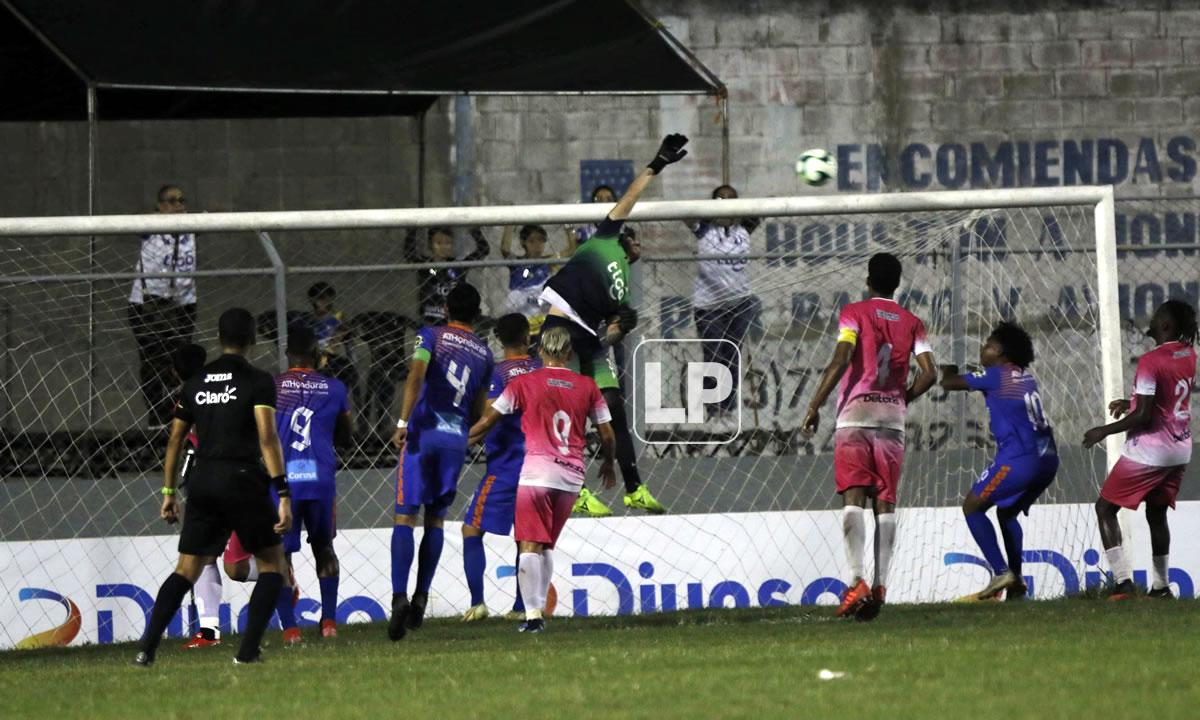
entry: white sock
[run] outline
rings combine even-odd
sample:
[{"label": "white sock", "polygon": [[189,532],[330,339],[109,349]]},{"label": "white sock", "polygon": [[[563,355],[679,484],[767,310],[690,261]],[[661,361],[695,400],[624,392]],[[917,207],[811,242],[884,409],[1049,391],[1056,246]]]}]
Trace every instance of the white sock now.
[{"label": "white sock", "polygon": [[549,549],[544,549],[541,555],[542,560],[541,575],[541,582],[539,595],[540,603],[539,609],[544,612],[553,573],[553,552]]},{"label": "white sock", "polygon": [[248,582],[257,581],[259,575],[256,558],[252,556],[249,559],[249,571],[246,580]]},{"label": "white sock", "polygon": [[896,533],[896,516],[894,512],[875,516],[875,533],[874,537],[875,573],[874,586],[886,586],[888,573],[892,556]]},{"label": "white sock", "polygon": [[1152,556],[1153,584],[1151,589],[1161,589],[1169,586],[1169,555]]},{"label": "white sock", "polygon": [[843,508],[843,525],[844,547],[848,571],[847,584],[852,585],[864,576],[863,560],[865,540],[864,509],[853,505],[848,505]]},{"label": "white sock", "polygon": [[1132,571],[1128,560],[1121,545],[1118,545],[1105,551],[1110,570],[1112,571],[1116,583],[1120,583],[1128,580],[1132,580]]},{"label": "white sock", "polygon": [[195,598],[201,628],[210,629],[217,633],[219,625],[219,610],[222,594],[222,584],[216,564],[211,564],[204,567],[194,587]]},{"label": "white sock", "polygon": [[536,553],[520,553],[518,564],[518,583],[525,603],[527,619],[540,619],[545,598],[539,599],[541,587],[542,558]]}]

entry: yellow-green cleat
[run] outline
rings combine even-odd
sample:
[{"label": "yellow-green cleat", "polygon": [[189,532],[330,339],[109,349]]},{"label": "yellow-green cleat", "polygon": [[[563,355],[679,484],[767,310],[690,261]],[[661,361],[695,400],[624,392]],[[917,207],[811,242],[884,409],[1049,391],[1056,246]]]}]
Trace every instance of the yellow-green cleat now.
[{"label": "yellow-green cleat", "polygon": [[465,612],[461,619],[462,622],[471,622],[483,620],[489,617],[489,613],[485,604],[481,603],[470,608]]},{"label": "yellow-green cleat", "polygon": [[664,514],[668,510],[652,496],[645,485],[640,485],[636,490],[631,493],[627,493],[624,497],[624,503],[626,507],[645,511],[651,514]]},{"label": "yellow-green cleat", "polygon": [[581,489],[573,508],[573,512],[596,518],[601,518],[613,515],[611,509],[585,487]]}]

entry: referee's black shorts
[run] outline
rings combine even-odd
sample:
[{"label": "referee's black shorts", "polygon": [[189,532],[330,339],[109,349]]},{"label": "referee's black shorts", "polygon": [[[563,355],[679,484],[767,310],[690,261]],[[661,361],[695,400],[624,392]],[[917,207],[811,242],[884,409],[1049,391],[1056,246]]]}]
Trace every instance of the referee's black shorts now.
[{"label": "referee's black shorts", "polygon": [[250,553],[257,553],[280,543],[282,538],[273,531],[279,516],[270,496],[268,475],[257,462],[215,460],[210,458],[197,458],[189,478],[187,498],[178,548],[181,554],[201,556],[218,556],[223,552],[231,531],[236,532],[243,548]]}]

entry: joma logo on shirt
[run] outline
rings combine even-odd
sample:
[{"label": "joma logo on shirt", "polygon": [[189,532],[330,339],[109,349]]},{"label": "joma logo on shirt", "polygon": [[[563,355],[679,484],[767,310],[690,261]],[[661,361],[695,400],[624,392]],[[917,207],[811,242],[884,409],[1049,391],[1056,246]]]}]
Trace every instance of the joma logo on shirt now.
[{"label": "joma logo on shirt", "polygon": [[885,320],[894,322],[900,320],[899,314],[893,313],[880,309],[876,309],[875,312],[876,316]]},{"label": "joma logo on shirt", "polygon": [[237,399],[236,393],[237,388],[226,385],[223,392],[198,391],[194,398],[197,405],[225,404],[229,402]]},{"label": "joma logo on shirt", "polygon": [[232,373],[211,373],[206,375],[204,382],[226,382],[232,380]]}]

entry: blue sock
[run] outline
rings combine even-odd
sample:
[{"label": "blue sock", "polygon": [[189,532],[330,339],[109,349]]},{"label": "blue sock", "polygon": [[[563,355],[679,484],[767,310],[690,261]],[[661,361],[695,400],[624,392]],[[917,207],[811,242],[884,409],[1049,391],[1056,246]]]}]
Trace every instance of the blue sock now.
[{"label": "blue sock", "polygon": [[292,603],[293,597],[293,588],[283,584],[279,591],[276,603],[276,608],[281,626],[284,630],[295,627],[297,624],[294,611],[294,607]]},{"label": "blue sock", "polygon": [[[516,587],[516,590],[512,612],[525,612],[525,608],[523,598],[520,589],[520,583],[515,582],[516,578],[514,575],[514,583]],[[518,554],[518,560],[516,564],[519,568],[519,551]]]},{"label": "blue sock", "polygon": [[394,525],[391,542],[392,580],[392,594],[407,595],[408,579],[414,555],[414,528],[404,525]]},{"label": "blue sock", "polygon": [[999,548],[994,527],[990,520],[984,512],[973,512],[965,515],[967,523],[972,535],[992,569],[994,574],[999,575],[1005,572],[1009,569]]},{"label": "blue sock", "polygon": [[486,568],[486,560],[482,536],[465,536],[463,540],[463,563],[470,594],[472,607],[483,603],[484,587],[484,576]]},{"label": "blue sock", "polygon": [[425,528],[419,549],[416,588],[416,593],[428,593],[442,552],[444,541],[444,532],[442,528]]},{"label": "blue sock", "polygon": [[1023,548],[1023,530],[1017,515],[1015,515],[1001,522],[1001,530],[1010,567],[1019,579],[1022,574]]},{"label": "blue sock", "polygon": [[336,575],[331,577],[323,577],[319,578],[319,582],[321,598],[321,620],[336,619],[338,587],[340,577]]}]

